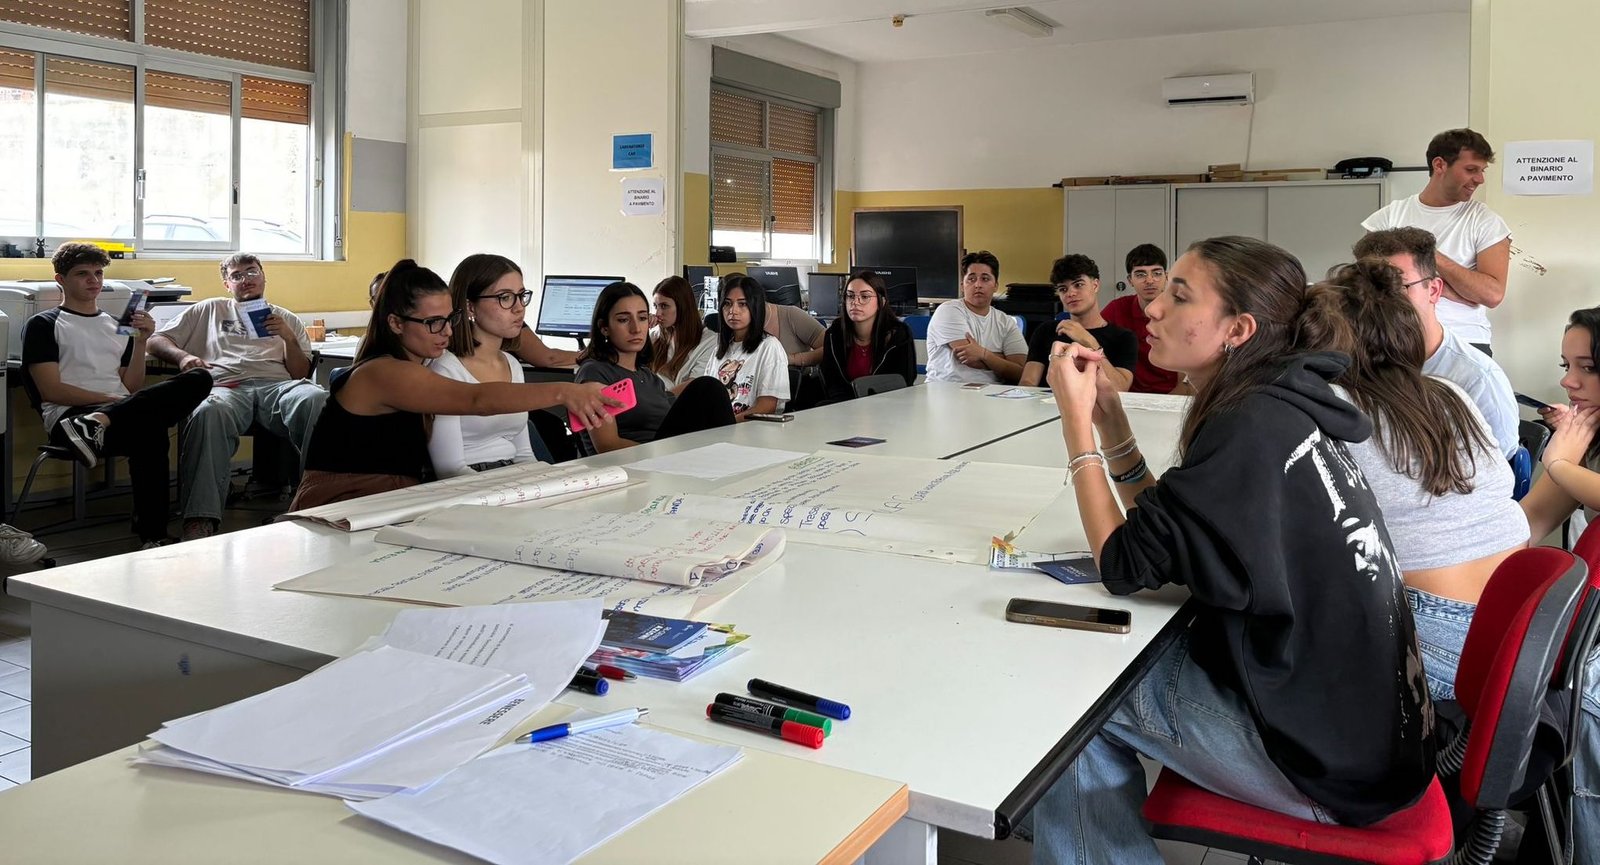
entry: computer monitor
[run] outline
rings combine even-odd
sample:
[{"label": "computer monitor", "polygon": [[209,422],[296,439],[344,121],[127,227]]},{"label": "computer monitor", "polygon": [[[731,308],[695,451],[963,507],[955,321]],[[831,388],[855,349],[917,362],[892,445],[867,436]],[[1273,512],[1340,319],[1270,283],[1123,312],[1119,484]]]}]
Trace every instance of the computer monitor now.
[{"label": "computer monitor", "polygon": [[684,265],[683,270],[683,276],[691,285],[698,289],[703,286],[705,278],[715,276],[715,268],[708,265]]},{"label": "computer monitor", "polygon": [[602,290],[611,283],[623,281],[623,276],[566,276],[548,275],[544,277],[542,297],[534,332],[540,335],[585,338],[589,336],[591,319],[596,302]]},{"label": "computer monitor", "polygon": [[797,286],[801,284],[797,267],[787,266],[758,266],[748,268],[746,274],[760,283],[768,293],[777,292],[787,286]]},{"label": "computer monitor", "polygon": [[912,314],[918,306],[917,279],[917,268],[908,266],[860,265],[856,270],[869,270],[877,274],[884,282],[891,308],[898,314]]},{"label": "computer monitor", "polygon": [[808,277],[808,306],[813,315],[823,319],[837,318],[841,313],[841,296],[847,275],[840,273],[810,273]]}]

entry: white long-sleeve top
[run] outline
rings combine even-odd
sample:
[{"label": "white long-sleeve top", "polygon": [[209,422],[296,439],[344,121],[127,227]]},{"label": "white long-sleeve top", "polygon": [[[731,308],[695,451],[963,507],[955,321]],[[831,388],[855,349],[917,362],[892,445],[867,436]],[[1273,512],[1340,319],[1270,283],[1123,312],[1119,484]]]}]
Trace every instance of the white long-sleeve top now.
[{"label": "white long-sleeve top", "polygon": [[[429,452],[437,477],[443,478],[472,473],[469,465],[510,459],[517,463],[536,461],[529,438],[527,413],[487,416],[435,416],[429,443]],[[446,352],[430,363],[430,369],[447,378],[472,384],[480,383],[452,353]],[[512,383],[524,383],[522,365],[509,354],[501,352],[509,367]]]}]

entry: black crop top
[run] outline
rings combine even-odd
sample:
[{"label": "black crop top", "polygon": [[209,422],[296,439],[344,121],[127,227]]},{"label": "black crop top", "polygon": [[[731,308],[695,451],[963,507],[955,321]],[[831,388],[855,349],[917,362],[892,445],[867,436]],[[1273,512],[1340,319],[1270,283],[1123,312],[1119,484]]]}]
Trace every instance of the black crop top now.
[{"label": "black crop top", "polygon": [[338,395],[353,370],[340,370],[330,381],[330,394],[315,425],[305,458],[305,469],[332,472],[399,475],[424,482],[433,480],[435,476],[428,452],[428,436],[423,414],[402,411],[370,416],[351,414],[338,400]]}]

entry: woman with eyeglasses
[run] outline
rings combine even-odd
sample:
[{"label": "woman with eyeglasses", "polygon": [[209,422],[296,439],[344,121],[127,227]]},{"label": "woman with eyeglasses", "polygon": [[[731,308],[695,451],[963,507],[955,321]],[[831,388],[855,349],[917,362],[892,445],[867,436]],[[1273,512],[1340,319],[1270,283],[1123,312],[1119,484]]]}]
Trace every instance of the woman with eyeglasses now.
[{"label": "woman with eyeglasses", "polygon": [[[465,310],[466,324],[453,328],[448,350],[428,365],[436,373],[450,379],[471,384],[496,382],[522,384],[524,380],[522,365],[510,352],[515,352],[524,327],[525,310],[533,294],[524,288],[520,269],[511,260],[495,254],[474,254],[464,259],[454,271],[449,282],[454,309]],[[523,412],[485,416],[437,415],[429,438],[429,452],[436,475],[442,478],[472,473],[537,459],[528,429],[529,417]]]},{"label": "woman with eyeglasses", "polygon": [[469,385],[431,372],[424,364],[444,353],[463,313],[453,305],[450,289],[436,273],[405,258],[387,272],[352,367],[334,374],[330,381],[330,395],[313,432],[304,461],[305,471],[290,510],[299,510],[414,485],[437,477],[429,455],[429,429],[436,415],[487,416],[520,413],[560,404],[592,428],[611,421],[604,406],[620,404],[602,395],[597,384],[487,382]]},{"label": "woman with eyeglasses", "polygon": [[821,369],[824,387],[824,404],[855,398],[853,383],[858,378],[876,375],[899,375],[909,387],[915,380],[915,346],[909,327],[898,318],[888,304],[886,284],[883,279],[871,270],[861,270],[850,276],[846,283],[844,298],[844,314],[831,323],[825,336]]},{"label": "woman with eyeglasses", "polygon": [[598,297],[591,318],[590,344],[576,372],[576,381],[612,385],[625,379],[632,380],[636,406],[616,416],[615,425],[586,431],[596,451],[603,453],[698,430],[734,424],[735,420],[727,393],[719,380],[703,375],[670,390],[651,366],[655,347],[649,339],[649,305],[642,291],[630,282],[615,282],[605,288]]}]

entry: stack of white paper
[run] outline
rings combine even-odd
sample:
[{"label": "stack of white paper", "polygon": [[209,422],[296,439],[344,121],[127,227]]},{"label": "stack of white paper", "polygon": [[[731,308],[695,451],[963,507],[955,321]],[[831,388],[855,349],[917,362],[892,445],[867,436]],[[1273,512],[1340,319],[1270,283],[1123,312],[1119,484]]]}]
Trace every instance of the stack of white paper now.
[{"label": "stack of white paper", "polygon": [[528,677],[382,645],[324,666],[295,682],[213,710],[170,722],[150,737],[165,747],[147,749],[134,761],[185,768],[352,799],[368,799],[427,784],[486,750],[538,709]]},{"label": "stack of white paper", "polygon": [[468,763],[427,788],[349,806],[357,812],[407,833],[495,863],[538,863],[552,865],[571,862],[736,762],[742,754],[736,747],[703,743],[639,725],[629,725],[533,745],[509,745]]}]

